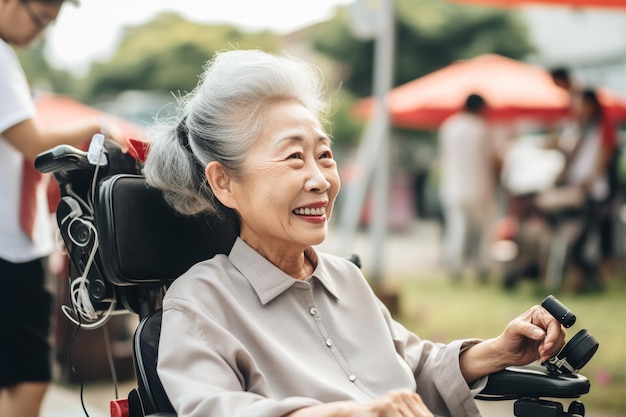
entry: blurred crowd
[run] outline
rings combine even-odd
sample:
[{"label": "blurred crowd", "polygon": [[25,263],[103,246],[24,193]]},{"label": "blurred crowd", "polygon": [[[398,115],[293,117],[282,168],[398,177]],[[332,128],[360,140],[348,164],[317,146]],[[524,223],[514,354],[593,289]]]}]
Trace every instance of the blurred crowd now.
[{"label": "blurred crowd", "polygon": [[499,145],[486,113],[490,103],[478,94],[470,94],[466,99],[464,109],[450,117],[441,125],[438,132],[439,166],[440,175],[439,192],[443,222],[443,261],[451,280],[460,281],[471,270],[480,281],[487,281],[494,273],[494,261],[502,268],[497,268],[503,287],[511,291],[522,279],[535,279],[552,291],[566,287],[576,293],[599,292],[605,289],[611,276],[613,260],[620,252],[617,222],[621,198],[618,178],[619,136],[618,125],[605,110],[596,90],[573,82],[567,69],[559,68],[550,72],[554,83],[565,90],[569,97],[569,108],[566,115],[556,125],[537,134],[509,139],[505,147]]}]

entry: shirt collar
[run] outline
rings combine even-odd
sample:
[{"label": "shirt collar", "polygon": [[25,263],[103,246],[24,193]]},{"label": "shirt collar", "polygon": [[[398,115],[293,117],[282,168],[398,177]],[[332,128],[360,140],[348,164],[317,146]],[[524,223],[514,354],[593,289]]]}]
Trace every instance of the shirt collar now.
[{"label": "shirt collar", "polygon": [[[295,284],[302,281],[293,278],[282,271],[257,252],[241,239],[238,236],[228,256],[230,261],[233,265],[250,283],[263,305],[268,303]],[[332,294],[335,298],[339,299],[339,295],[327,269],[323,257],[319,257],[316,251],[312,247],[305,250],[305,254],[313,263],[317,265],[311,277],[306,280],[308,281],[314,278],[318,280],[328,292]]]}]

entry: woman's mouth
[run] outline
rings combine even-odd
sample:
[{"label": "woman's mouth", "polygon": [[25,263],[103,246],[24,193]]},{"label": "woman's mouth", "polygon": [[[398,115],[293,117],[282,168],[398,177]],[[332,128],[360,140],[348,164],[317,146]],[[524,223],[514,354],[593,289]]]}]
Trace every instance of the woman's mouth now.
[{"label": "woman's mouth", "polygon": [[293,211],[294,214],[308,216],[320,216],[325,215],[325,207],[319,207],[317,208],[298,208],[294,210]]}]

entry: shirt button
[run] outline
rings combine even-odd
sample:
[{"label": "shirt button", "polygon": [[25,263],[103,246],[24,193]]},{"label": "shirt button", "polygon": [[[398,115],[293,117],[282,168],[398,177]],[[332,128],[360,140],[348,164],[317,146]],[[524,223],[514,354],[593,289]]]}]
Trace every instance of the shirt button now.
[{"label": "shirt button", "polygon": [[314,316],[316,315],[317,311],[318,310],[314,307],[311,307],[309,310],[310,314]]},{"label": "shirt button", "polygon": [[333,343],[331,339],[329,337],[325,342],[328,347],[331,347]]},{"label": "shirt button", "polygon": [[356,381],[356,376],[352,374],[348,376],[349,381],[354,382]]}]

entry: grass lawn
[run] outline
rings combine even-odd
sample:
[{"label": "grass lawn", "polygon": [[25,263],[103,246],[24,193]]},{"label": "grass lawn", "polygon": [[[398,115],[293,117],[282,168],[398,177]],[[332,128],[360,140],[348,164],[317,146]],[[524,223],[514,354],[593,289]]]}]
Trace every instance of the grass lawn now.
[{"label": "grass lawn", "polygon": [[[446,279],[400,279],[397,287],[399,294],[399,320],[423,338],[443,342],[459,338],[489,338],[498,335],[509,321],[532,305],[540,303],[547,294],[534,282],[523,282],[514,291],[505,292],[496,283],[482,284],[469,280],[454,285]],[[586,329],[599,341],[600,347],[596,354],[580,373],[588,377],[591,383],[591,391],[581,399],[593,416],[593,410],[626,415],[626,282],[616,278],[605,293],[590,295],[579,295],[564,293],[555,294],[577,317],[577,321],[568,331],[567,341],[582,329]]]}]

